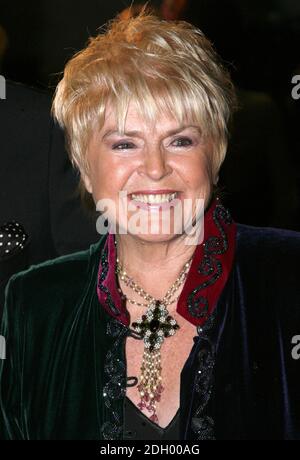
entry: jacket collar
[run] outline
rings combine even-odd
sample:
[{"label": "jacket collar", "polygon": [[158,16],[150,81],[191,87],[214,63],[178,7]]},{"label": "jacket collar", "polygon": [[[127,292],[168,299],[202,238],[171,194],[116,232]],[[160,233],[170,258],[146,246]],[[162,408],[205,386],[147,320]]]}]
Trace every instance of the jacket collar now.
[{"label": "jacket collar", "polygon": [[[211,202],[204,215],[204,241],[196,246],[191,266],[177,304],[177,313],[196,326],[203,326],[213,311],[230,274],[234,260],[236,233],[236,224],[232,219],[229,212],[222,204],[218,197]],[[115,271],[116,259],[115,238],[113,234],[109,233],[101,250],[97,284],[97,291],[99,302],[111,316],[127,327],[130,323],[129,313],[126,307],[126,300],[122,299],[118,289]]]}]

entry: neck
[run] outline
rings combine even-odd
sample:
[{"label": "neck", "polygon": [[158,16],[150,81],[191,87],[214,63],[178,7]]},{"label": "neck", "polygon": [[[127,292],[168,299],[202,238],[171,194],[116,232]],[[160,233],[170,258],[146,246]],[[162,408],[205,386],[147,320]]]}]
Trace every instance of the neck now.
[{"label": "neck", "polygon": [[157,284],[160,286],[172,284],[182,269],[186,262],[190,260],[195,250],[196,246],[186,244],[186,240],[185,235],[177,235],[172,239],[166,242],[148,242],[135,237],[131,235],[116,235],[117,249],[117,254],[121,264],[128,274],[137,281],[143,282],[149,279],[149,273],[151,273],[152,286]]}]

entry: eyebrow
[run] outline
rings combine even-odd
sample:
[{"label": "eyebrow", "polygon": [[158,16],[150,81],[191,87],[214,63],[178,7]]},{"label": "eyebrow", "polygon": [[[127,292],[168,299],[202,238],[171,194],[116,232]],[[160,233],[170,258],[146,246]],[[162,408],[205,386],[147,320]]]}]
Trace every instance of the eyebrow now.
[{"label": "eyebrow", "polygon": [[[117,130],[114,128],[106,131],[103,136],[102,139],[103,140],[113,134],[117,134],[126,136],[131,137],[137,137],[141,136],[142,132],[142,131],[135,130],[131,131],[127,131],[122,134]],[[193,128],[199,131],[200,135],[201,134],[201,130],[200,130],[199,126],[193,125],[186,125],[181,127],[170,130],[165,133],[167,137],[178,133],[183,131],[188,128]]]}]

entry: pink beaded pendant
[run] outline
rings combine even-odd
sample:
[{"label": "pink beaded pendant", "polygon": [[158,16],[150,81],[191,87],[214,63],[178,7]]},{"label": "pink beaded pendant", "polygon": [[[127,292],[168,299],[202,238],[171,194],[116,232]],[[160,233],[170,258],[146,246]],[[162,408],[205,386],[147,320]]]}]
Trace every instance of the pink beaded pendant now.
[{"label": "pink beaded pendant", "polygon": [[132,324],[133,329],[142,336],[145,345],[141,369],[141,373],[138,388],[141,399],[138,406],[141,410],[147,409],[150,412],[152,412],[150,419],[156,423],[158,422],[156,411],[156,403],[161,400],[161,394],[164,389],[161,382],[161,356],[160,349],[164,339],[174,335],[179,326],[176,321],[169,313],[163,302],[157,300],[150,303],[145,315]]},{"label": "pink beaded pendant", "polygon": [[141,411],[147,408],[148,412],[152,412],[150,420],[158,424],[158,418],[156,412],[156,403],[161,400],[161,394],[164,389],[163,385],[160,383],[161,381],[160,351],[154,352],[149,352],[146,350],[144,350],[143,363],[141,369],[141,375],[140,379],[141,383],[137,387],[139,391],[141,399],[138,405]]}]

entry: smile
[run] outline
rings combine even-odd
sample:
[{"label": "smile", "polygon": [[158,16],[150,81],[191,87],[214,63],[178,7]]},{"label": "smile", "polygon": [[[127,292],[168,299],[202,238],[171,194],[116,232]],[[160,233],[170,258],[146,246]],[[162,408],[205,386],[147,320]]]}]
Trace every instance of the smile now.
[{"label": "smile", "polygon": [[145,203],[146,204],[155,205],[164,203],[168,203],[172,201],[178,196],[178,192],[173,192],[175,193],[161,194],[133,194],[131,195],[131,199],[137,202]]}]

